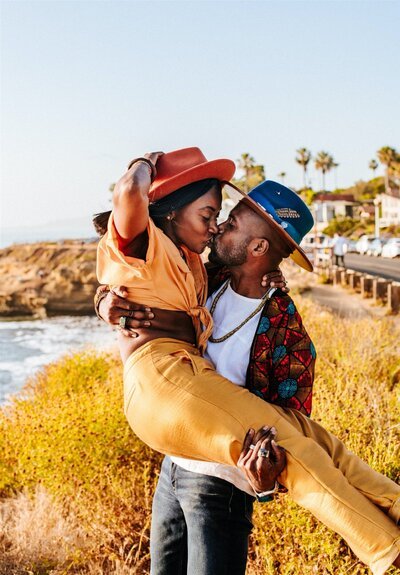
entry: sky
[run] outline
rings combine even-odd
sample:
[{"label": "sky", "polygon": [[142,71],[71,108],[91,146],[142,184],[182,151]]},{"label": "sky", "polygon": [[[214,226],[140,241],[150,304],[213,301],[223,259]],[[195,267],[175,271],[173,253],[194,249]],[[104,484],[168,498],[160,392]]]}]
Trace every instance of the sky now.
[{"label": "sky", "polygon": [[[400,48],[400,2],[396,1],[189,1],[69,0],[36,1],[2,0],[1,5],[1,222],[4,227],[21,228],[77,219],[89,222],[92,214],[110,208],[109,185],[121,176],[129,160],[151,150],[167,151],[198,145],[209,159],[226,157],[237,160],[243,152],[250,153],[258,163],[264,164],[267,178],[279,180],[279,172],[286,172],[285,185],[301,187],[303,173],[294,160],[297,148],[306,147],[314,153],[328,151],[339,165],[337,172],[327,175],[327,188],[351,186],[355,181],[372,177],[367,165],[381,146],[400,147],[400,75],[397,70]],[[319,190],[322,180],[312,167],[310,176],[313,187]]]}]

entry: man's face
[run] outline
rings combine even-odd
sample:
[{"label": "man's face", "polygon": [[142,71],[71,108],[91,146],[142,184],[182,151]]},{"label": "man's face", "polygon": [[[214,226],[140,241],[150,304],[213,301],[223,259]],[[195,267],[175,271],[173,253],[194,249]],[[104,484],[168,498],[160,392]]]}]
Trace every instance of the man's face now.
[{"label": "man's face", "polygon": [[212,242],[209,257],[210,261],[230,267],[241,265],[247,261],[247,248],[250,242],[254,237],[249,230],[251,230],[251,210],[242,203],[240,203],[231,211],[227,220],[218,226],[218,233]]}]

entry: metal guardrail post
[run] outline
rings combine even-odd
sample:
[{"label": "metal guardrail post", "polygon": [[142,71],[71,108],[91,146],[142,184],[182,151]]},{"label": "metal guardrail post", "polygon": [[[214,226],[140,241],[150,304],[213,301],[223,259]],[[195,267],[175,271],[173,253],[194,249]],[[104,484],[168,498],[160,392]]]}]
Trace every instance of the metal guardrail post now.
[{"label": "metal guardrail post", "polygon": [[388,285],[387,293],[388,299],[387,303],[389,308],[392,312],[396,313],[400,311],[400,282],[393,282]]},{"label": "metal guardrail post", "polygon": [[361,277],[360,281],[361,289],[361,294],[363,298],[368,298],[372,296],[372,288],[373,276],[367,275]]},{"label": "metal guardrail post", "polygon": [[372,291],[372,295],[374,302],[378,302],[379,300],[386,301],[387,298],[388,286],[390,282],[387,280],[378,277],[373,279]]}]

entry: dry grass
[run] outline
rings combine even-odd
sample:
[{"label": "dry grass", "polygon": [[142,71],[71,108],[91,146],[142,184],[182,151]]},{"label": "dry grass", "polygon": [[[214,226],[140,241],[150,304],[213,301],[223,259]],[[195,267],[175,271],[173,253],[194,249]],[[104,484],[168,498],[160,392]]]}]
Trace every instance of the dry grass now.
[{"label": "dry grass", "polygon": [[[122,413],[121,368],[114,358],[81,353],[63,360],[47,368],[29,387],[23,400],[17,400],[0,414],[0,450],[4,455],[0,461],[1,527],[0,551],[7,562],[7,567],[0,565],[0,574],[62,575],[67,573],[85,575],[146,575],[149,568],[149,549],[148,544],[151,502],[160,458],[139,442],[130,431]],[[309,300],[301,300],[301,312],[319,353],[315,385],[314,416],[378,471],[384,472],[393,479],[399,479],[399,347],[400,336],[389,320],[343,320],[317,308]],[[279,501],[257,506],[248,575],[292,575],[301,573],[313,575],[360,575],[369,572],[354,557],[343,542],[283,495]]]},{"label": "dry grass", "polygon": [[75,554],[84,552],[88,549],[87,534],[82,530],[76,517],[71,514],[65,514],[62,509],[42,486],[38,486],[32,495],[25,491],[4,500],[0,504],[0,550],[2,558],[3,570],[19,567],[45,573],[54,567],[59,567],[67,570]]}]

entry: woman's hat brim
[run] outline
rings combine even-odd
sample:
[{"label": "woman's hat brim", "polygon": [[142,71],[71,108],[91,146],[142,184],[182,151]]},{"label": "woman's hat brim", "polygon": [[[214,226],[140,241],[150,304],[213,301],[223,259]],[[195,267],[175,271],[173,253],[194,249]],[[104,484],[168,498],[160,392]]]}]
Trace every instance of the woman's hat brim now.
[{"label": "woman's hat brim", "polygon": [[313,271],[313,265],[307,256],[304,251],[282,227],[281,225],[274,220],[272,216],[267,213],[261,206],[234,185],[229,182],[224,182],[224,191],[235,200],[242,201],[250,208],[268,222],[291,249],[293,250],[290,257],[296,264],[308,271]]},{"label": "woman's hat brim", "polygon": [[230,180],[234,175],[236,168],[235,163],[228,159],[216,159],[197,165],[174,176],[162,180],[156,178],[150,188],[149,197],[150,201],[154,202],[162,198],[184,186],[194,182],[206,179],[216,179],[220,181]]}]

